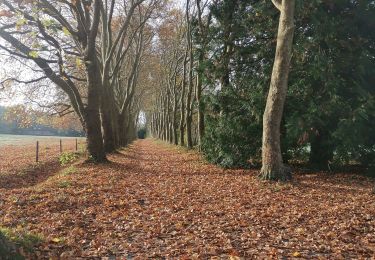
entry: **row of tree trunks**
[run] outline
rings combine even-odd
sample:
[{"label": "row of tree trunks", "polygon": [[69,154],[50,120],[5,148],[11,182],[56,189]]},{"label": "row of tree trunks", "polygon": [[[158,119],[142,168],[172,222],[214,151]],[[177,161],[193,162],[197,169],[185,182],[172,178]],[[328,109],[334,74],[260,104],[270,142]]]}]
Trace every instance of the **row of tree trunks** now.
[{"label": "row of tree trunks", "polygon": [[[128,144],[134,137],[135,111],[132,102],[138,79],[138,73],[140,69],[141,57],[147,41],[151,39],[152,33],[148,32],[149,36],[145,36],[145,30],[146,22],[162,1],[158,0],[145,1],[141,0],[128,1],[122,6],[115,0],[76,1],[73,5],[65,1],[59,1],[53,4],[46,0],[40,0],[37,5],[31,1],[21,5],[13,1],[1,1],[9,15],[4,23],[0,28],[0,36],[9,46],[9,54],[28,61],[33,61],[42,73],[59,88],[66,93],[73,111],[76,112],[87,136],[87,148],[90,159],[96,162],[106,162],[106,153],[112,152],[120,146]],[[37,36],[34,40],[39,42],[34,46],[40,46],[40,50],[28,47],[26,37],[13,37],[18,34],[25,34],[31,31],[35,32]],[[43,23],[40,17],[51,20],[56,25],[58,37],[51,33],[47,25]],[[16,14],[22,15],[26,21],[24,26],[15,26],[12,17]],[[120,20],[117,12],[124,11]],[[40,16],[31,15],[37,11]],[[47,49],[50,53],[44,54]]]},{"label": "row of tree trunks", "polygon": [[[179,32],[171,43],[165,54],[164,62],[163,66],[167,69],[164,76],[166,79],[160,87],[161,96],[156,101],[154,110],[150,118],[151,123],[150,131],[153,136],[164,140],[176,145],[186,146],[188,149],[192,149],[194,145],[200,146],[204,132],[204,114],[202,102],[203,80],[203,71],[197,67],[203,66],[203,61],[205,57],[203,50],[198,60],[194,57],[192,14],[192,2],[188,0],[184,14],[175,18],[179,20],[181,26],[177,26],[176,31]],[[193,119],[195,108],[198,112],[198,138],[193,138]],[[199,8],[199,17],[202,18],[202,11],[200,1],[194,2]],[[200,19],[202,28],[206,27]]]}]

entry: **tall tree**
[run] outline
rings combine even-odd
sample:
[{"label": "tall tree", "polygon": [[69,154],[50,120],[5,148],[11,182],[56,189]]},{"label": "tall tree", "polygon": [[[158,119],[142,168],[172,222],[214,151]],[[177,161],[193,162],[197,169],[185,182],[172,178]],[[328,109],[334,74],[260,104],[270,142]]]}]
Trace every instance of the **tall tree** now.
[{"label": "tall tree", "polygon": [[209,5],[207,0],[203,2],[200,0],[196,0],[198,26],[196,39],[195,41],[198,46],[197,49],[197,76],[196,91],[197,110],[198,116],[197,120],[198,132],[198,145],[200,149],[201,147],[205,131],[204,112],[202,93],[204,88],[203,84],[203,80],[205,72],[204,65],[204,61],[207,56],[208,46],[210,40],[209,37],[209,28],[212,18],[211,8],[208,10],[208,14],[204,17],[204,13]]},{"label": "tall tree", "polygon": [[294,29],[294,22],[295,0],[272,0],[276,8],[280,11],[279,26],[278,30],[276,51],[269,92],[263,117],[262,159],[262,168],[260,174],[260,178],[267,180],[287,180],[291,178],[291,174],[289,168],[284,165],[282,157],[280,139],[280,128],[287,91],[289,70],[291,58]]},{"label": "tall tree", "polygon": [[[150,38],[144,36],[147,23],[154,11],[162,5],[163,0],[144,0],[128,1],[123,4],[120,1],[113,0],[104,2],[102,10],[102,24],[100,48],[101,66],[101,76],[103,87],[103,96],[101,104],[101,112],[104,142],[105,148],[107,152],[113,151],[120,145],[126,145],[126,132],[123,128],[126,120],[128,105],[133,96],[130,92],[136,86],[140,60],[145,46],[144,42]],[[125,71],[131,75],[126,75],[127,80],[119,80],[123,75]],[[126,71],[122,68],[129,65],[132,69]],[[129,56],[134,57],[129,64]],[[135,45],[137,46],[136,51],[132,52]],[[117,96],[116,93],[122,93]]]},{"label": "tall tree", "polygon": [[[96,47],[96,40],[99,29],[102,1],[98,0],[92,1],[51,1],[41,0],[36,3],[32,1],[14,1],[2,0],[0,4],[3,9],[1,16],[3,21],[0,30],[0,37],[8,44],[0,46],[16,58],[32,61],[39,68],[39,72],[47,78],[66,93],[87,134],[87,144],[89,155],[94,161],[101,162],[106,160],[103,144],[99,111],[100,99],[102,92],[102,87]],[[85,78],[71,70],[75,63],[77,67],[81,67]],[[80,87],[84,81],[84,89]]]},{"label": "tall tree", "polygon": [[192,33],[193,35],[192,28],[192,22],[191,18],[192,14],[191,5],[189,0],[187,0],[185,12],[187,29],[186,36],[187,40],[186,41],[188,52],[188,57],[189,57],[187,77],[188,85],[187,83],[186,102],[185,106],[186,110],[185,117],[186,130],[187,144],[187,148],[189,149],[193,148],[192,128],[193,118],[193,107],[194,101],[193,97],[194,85],[194,55]]}]

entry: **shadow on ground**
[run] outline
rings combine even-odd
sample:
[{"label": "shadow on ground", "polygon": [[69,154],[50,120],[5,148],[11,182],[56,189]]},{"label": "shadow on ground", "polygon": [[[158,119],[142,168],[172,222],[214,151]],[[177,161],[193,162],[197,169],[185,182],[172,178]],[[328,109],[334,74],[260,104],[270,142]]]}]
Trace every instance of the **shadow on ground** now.
[{"label": "shadow on ground", "polygon": [[15,244],[10,241],[3,235],[1,231],[0,232],[0,259],[9,260],[11,260],[26,259],[18,253]]},{"label": "shadow on ground", "polygon": [[46,180],[51,176],[57,173],[61,168],[59,162],[55,161],[50,162],[30,167],[17,172],[1,174],[0,183],[0,189],[15,189],[31,187]]}]

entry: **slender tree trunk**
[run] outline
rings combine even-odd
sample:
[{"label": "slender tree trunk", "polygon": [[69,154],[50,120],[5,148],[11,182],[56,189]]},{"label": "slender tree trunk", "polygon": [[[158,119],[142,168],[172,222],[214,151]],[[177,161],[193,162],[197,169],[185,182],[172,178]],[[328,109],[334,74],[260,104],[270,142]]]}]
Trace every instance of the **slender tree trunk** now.
[{"label": "slender tree trunk", "polygon": [[183,65],[183,76],[182,83],[181,98],[180,111],[181,109],[180,122],[180,129],[179,127],[180,135],[180,144],[181,146],[185,146],[185,101],[186,81],[186,77],[187,61],[188,49],[186,48],[184,56]]},{"label": "slender tree trunk", "polygon": [[166,141],[168,140],[168,125],[166,107],[166,100],[164,97],[162,104],[162,120],[163,124],[162,126],[163,136],[163,140]]},{"label": "slender tree trunk", "polygon": [[187,47],[189,58],[188,84],[188,87],[186,103],[186,120],[185,118],[186,124],[187,146],[190,150],[193,146],[192,133],[192,102],[193,80],[193,68],[194,64],[192,42],[192,33],[190,16],[189,11],[190,0],[187,0],[186,7],[186,11],[187,33]]},{"label": "slender tree trunk", "polygon": [[150,132],[149,132],[152,138],[153,136],[154,138],[155,128],[155,117],[154,113],[151,114],[150,127]]},{"label": "slender tree trunk", "polygon": [[192,118],[189,111],[188,113],[187,111],[186,122],[186,127],[187,143],[187,148],[191,149],[193,148],[192,131]]},{"label": "slender tree trunk", "polygon": [[[173,114],[173,143],[176,145],[178,145],[178,133],[177,116],[177,102],[175,102],[175,104]],[[176,96],[175,98],[177,98]]]},{"label": "slender tree trunk", "polygon": [[168,91],[167,98],[167,123],[168,133],[167,140],[169,143],[173,143],[173,131],[172,127],[173,121],[172,123],[171,108],[171,95],[170,91]]},{"label": "slender tree trunk", "polygon": [[204,134],[204,120],[203,103],[201,98],[202,88],[202,79],[203,73],[201,68],[203,61],[203,52],[201,52],[199,56],[198,63],[197,83],[196,90],[196,98],[198,106],[198,143],[199,149],[200,149],[202,142],[202,141]]},{"label": "slender tree trunk", "polygon": [[163,116],[161,108],[159,108],[158,116],[159,126],[159,132],[158,137],[159,139],[163,139]]},{"label": "slender tree trunk", "polygon": [[160,112],[156,112],[156,124],[157,138],[160,139],[161,137],[161,132],[160,117]]},{"label": "slender tree trunk", "polygon": [[280,143],[280,125],[282,118],[284,105],[287,92],[288,77],[290,64],[294,29],[294,20],[295,0],[273,0],[273,2],[280,12],[278,34],[276,51],[269,92],[263,117],[262,159],[262,167],[260,175],[260,179],[271,180],[289,180],[291,177],[290,169],[283,164]]},{"label": "slender tree trunk", "polygon": [[189,79],[187,96],[186,105],[186,128],[187,142],[187,146],[189,149],[193,148],[192,131],[192,105],[193,79],[193,52],[192,47],[190,41],[189,54]]}]

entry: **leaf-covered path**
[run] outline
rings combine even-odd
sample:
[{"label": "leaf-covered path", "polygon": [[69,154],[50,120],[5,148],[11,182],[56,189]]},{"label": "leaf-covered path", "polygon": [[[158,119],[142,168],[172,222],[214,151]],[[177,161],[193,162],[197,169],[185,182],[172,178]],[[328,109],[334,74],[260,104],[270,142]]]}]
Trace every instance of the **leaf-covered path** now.
[{"label": "leaf-covered path", "polygon": [[32,187],[0,189],[0,226],[41,236],[44,241],[36,246],[32,257],[44,258],[59,257],[67,259],[83,257],[95,258],[104,257],[132,257],[136,259],[155,258],[196,258],[203,259],[219,257],[224,259],[240,257],[249,258],[299,257],[308,258],[375,258],[375,196],[371,194],[371,180],[362,177],[339,174],[331,176],[319,174],[297,175],[291,184],[271,184],[258,181],[255,176],[257,171],[246,170],[224,170],[206,163],[194,153],[148,139],[138,141],[121,152],[110,156],[110,163],[104,165],[76,164]]}]

